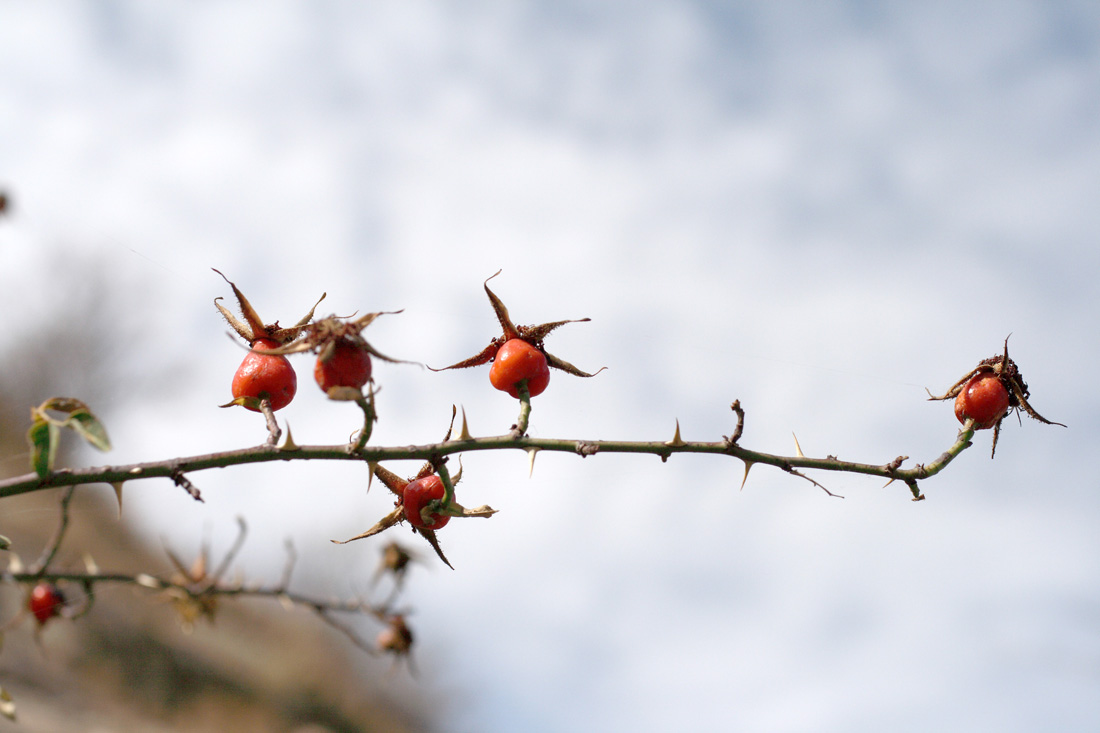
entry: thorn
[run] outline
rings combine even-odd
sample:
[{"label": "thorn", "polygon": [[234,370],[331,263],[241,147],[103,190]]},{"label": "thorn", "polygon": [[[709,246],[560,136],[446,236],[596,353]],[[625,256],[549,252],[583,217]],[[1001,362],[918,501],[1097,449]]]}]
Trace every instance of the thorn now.
[{"label": "thorn", "polygon": [[134,582],[138,585],[148,588],[155,589],[163,588],[161,582],[156,578],[150,575],[144,573],[140,573],[134,577]]},{"label": "thorn", "polygon": [[464,441],[473,440],[473,438],[469,431],[464,405],[461,409],[462,413],[462,421],[460,433],[458,439],[460,441]]},{"label": "thorn", "polygon": [[677,418],[676,425],[674,435],[672,440],[665,443],[665,445],[672,447],[679,447],[685,445],[681,438],[680,426]]},{"label": "thorn", "polygon": [[368,461],[368,472],[369,470],[367,493],[369,493],[373,479],[378,463],[372,461]]},{"label": "thorn", "polygon": [[529,459],[529,478],[533,477],[533,471],[535,460],[536,455],[539,450],[538,448],[528,448],[527,451]]},{"label": "thorn", "polygon": [[116,482],[111,484],[115,492],[117,498],[118,506],[118,513],[119,519],[121,519],[122,509],[122,496],[123,482]]},{"label": "thorn", "polygon": [[796,435],[792,431],[792,436],[794,440],[796,448],[796,455],[801,458],[806,458],[800,446]]},{"label": "thorn", "polygon": [[285,435],[282,444],[279,446],[279,450],[286,451],[295,451],[300,450],[300,447],[293,439],[289,422],[287,422]]},{"label": "thorn", "polygon": [[740,489],[743,490],[745,484],[751,468],[755,463],[750,461],[745,461],[745,467],[743,480]]},{"label": "thorn", "polygon": [[83,559],[87,574],[92,575],[99,575],[99,568],[90,554],[84,552]]}]

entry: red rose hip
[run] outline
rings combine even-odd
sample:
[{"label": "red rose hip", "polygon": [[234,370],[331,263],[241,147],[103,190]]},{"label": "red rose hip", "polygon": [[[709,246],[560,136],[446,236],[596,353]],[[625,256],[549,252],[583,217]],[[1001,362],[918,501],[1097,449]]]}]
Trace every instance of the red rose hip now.
[{"label": "red rose hip", "polygon": [[517,386],[521,380],[526,379],[529,395],[533,397],[543,392],[548,385],[550,377],[549,369],[546,357],[541,351],[522,339],[510,339],[503,344],[496,353],[490,371],[490,381],[495,388],[508,393],[515,398],[519,397]]},{"label": "red rose hip", "polygon": [[991,372],[982,372],[970,379],[956,397],[954,410],[959,422],[964,423],[969,417],[974,420],[974,429],[979,430],[991,428],[1005,415],[1009,407],[1009,393],[999,376]]},{"label": "red rose hip", "polygon": [[314,372],[315,379],[322,391],[326,392],[335,387],[348,387],[360,390],[371,378],[372,366],[370,355],[365,344],[348,338],[342,338],[333,344],[331,354],[319,356],[316,362]]},{"label": "red rose hip", "polygon": [[[270,400],[272,410],[279,410],[288,405],[295,395],[297,383],[296,375],[289,361],[285,356],[259,353],[251,350],[245,357],[232,379],[231,391],[235,400],[244,398],[242,405],[248,409],[259,412],[259,401],[265,397]],[[273,350],[281,346],[277,341],[261,338],[254,342],[253,347],[263,350]]]},{"label": "red rose hip", "polygon": [[450,519],[450,515],[439,513],[433,513],[428,516],[430,521],[425,522],[420,511],[432,500],[440,500],[444,498],[445,488],[439,476],[433,474],[410,482],[403,488],[401,501],[405,511],[406,518],[413,526],[421,529],[436,530],[446,525]]}]

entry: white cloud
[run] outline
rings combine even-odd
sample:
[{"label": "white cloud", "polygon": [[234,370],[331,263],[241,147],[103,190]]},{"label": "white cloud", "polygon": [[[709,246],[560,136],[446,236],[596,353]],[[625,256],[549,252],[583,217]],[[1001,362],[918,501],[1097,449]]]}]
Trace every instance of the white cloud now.
[{"label": "white cloud", "polygon": [[[27,246],[90,246],[150,283],[189,335],[187,351],[160,333],[149,342],[193,364],[195,394],[179,395],[181,427],[140,409],[121,427],[138,457],[162,458],[165,442],[195,452],[239,444],[251,418],[214,412],[227,371],[240,359],[208,303],[226,288],[207,268],[218,265],[273,317],[296,318],[325,289],[335,311],[408,308],[371,326],[371,339],[383,352],[437,364],[471,355],[496,333],[480,281],[502,266],[494,286],[521,322],[592,316],[551,336],[549,349],[580,365],[611,368],[591,381],[558,375],[536,404],[532,430],[546,436],[667,438],[677,417],[689,438],[716,438],[734,425],[727,403],[740,397],[749,412],[744,444],[786,453],[793,429],[808,451],[882,463],[902,452],[928,462],[955,436],[950,406],[926,404],[921,387],[942,388],[997,348],[1008,331],[1040,411],[1072,428],[1006,424],[997,461],[988,461],[988,435],[925,488],[929,502],[909,504],[906,490],[855,477],[821,477],[847,500],[831,500],[809,484],[759,466],[739,493],[741,465],[727,460],[541,456],[532,482],[522,456],[469,457],[462,496],[503,508],[498,517],[447,528],[446,547],[458,571],[421,572],[412,584],[424,664],[440,663],[434,676],[470,696],[455,728],[502,730],[733,728],[749,730],[865,730],[989,722],[1023,731],[1054,705],[1082,730],[1100,718],[1089,697],[1065,694],[1096,682],[1089,610],[1099,602],[1089,529],[1100,512],[1083,459],[1096,436],[1096,401],[1079,376],[1095,359],[1096,114],[1098,44],[1072,29],[1097,23],[1089,8],[1073,23],[1038,2],[974,10],[805,10],[667,2],[617,6],[480,4],[468,11],[426,4],[222,5],[167,11],[129,4],[71,15],[50,4],[2,12],[0,76],[0,173],[18,208],[0,234],[4,271],[35,268]],[[475,432],[499,432],[514,419],[512,403],[486,391],[483,371],[437,375],[386,365],[379,441],[399,443],[441,435],[452,401],[467,406]],[[292,527],[302,553],[316,540],[299,521],[321,488],[303,492],[297,472],[266,511],[223,475],[200,477],[216,508],[181,506],[172,515],[186,539],[238,512],[256,516],[254,563]],[[347,432],[328,403],[303,397],[286,412],[300,441],[339,441]],[[384,497],[361,498],[350,474],[315,466],[335,493],[312,523],[334,532],[333,504],[380,511]],[[345,555],[374,565],[362,547]]]}]

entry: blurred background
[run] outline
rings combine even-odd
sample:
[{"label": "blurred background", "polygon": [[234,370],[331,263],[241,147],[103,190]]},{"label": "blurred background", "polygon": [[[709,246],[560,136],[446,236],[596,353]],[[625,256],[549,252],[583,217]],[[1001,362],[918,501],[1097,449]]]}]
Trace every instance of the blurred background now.
[{"label": "blurred background", "polygon": [[[26,473],[26,408],[56,394],[83,397],[106,422],[115,448],[107,457],[77,449],[64,459],[76,465],[152,460],[255,445],[267,436],[260,416],[219,408],[242,354],[211,302],[232,295],[212,266],[237,283],[267,321],[295,322],[324,291],[322,314],[401,310],[374,323],[366,335],[381,352],[439,367],[474,354],[498,331],[481,283],[487,276],[519,324],[590,316],[551,335],[548,350],[599,376],[586,380],[558,373],[534,404],[531,434],[542,437],[668,440],[678,418],[685,440],[716,440],[733,430],[732,399],[746,408],[745,447],[794,454],[793,432],[806,453],[884,464],[900,454],[928,463],[952,443],[958,427],[949,404],[926,401],[1008,342],[1039,412],[1069,428],[1006,420],[994,461],[987,432],[912,503],[906,487],[850,475],[814,475],[842,500],[778,471],[757,466],[741,491],[742,464],[714,457],[539,456],[532,479],[522,452],[466,455],[460,501],[501,510],[492,520],[454,521],[439,535],[454,572],[405,531],[341,547],[328,542],[362,532],[393,505],[357,465],[267,465],[193,474],[202,505],[165,480],[128,486],[120,524],[107,485],[79,490],[100,540],[163,564],[162,544],[188,556],[209,536],[215,556],[231,546],[240,514],[251,531],[232,572],[277,582],[290,538],[299,550],[298,589],[342,596],[364,593],[387,539],[405,539],[422,553],[404,593],[416,639],[417,679],[355,652],[306,614],[295,627],[244,638],[258,623],[203,625],[184,638],[165,607],[117,590],[122,616],[139,605],[183,656],[237,637],[236,678],[261,684],[246,660],[281,651],[261,668],[282,670],[270,699],[307,698],[334,715],[322,720],[271,712],[266,729],[392,727],[347,711],[374,700],[405,727],[447,731],[658,731],[1095,730],[1100,722],[1100,491],[1088,465],[1100,428],[1088,367],[1099,360],[1100,8],[1092,2],[974,2],[947,4],[640,2],[412,2],[0,3],[0,267],[3,473]],[[489,388],[486,368],[436,374],[408,365],[377,364],[379,446],[441,439],[453,404],[464,406],[474,435],[503,433],[516,418],[515,401]],[[0,681],[21,703],[43,687],[26,674],[32,664],[107,730],[128,728],[69,674],[67,643],[119,648],[120,616],[99,608],[77,625],[52,627],[20,653],[11,631],[0,659]],[[300,444],[341,443],[358,427],[355,406],[328,402],[309,382],[310,359],[299,357],[300,395],[280,414]],[[225,729],[234,703],[151,701],[122,684],[114,708],[144,712],[166,730]],[[32,559],[56,522],[56,494],[5,507],[2,527]],[[65,544],[58,560],[78,565],[82,547]],[[2,589],[10,616],[21,591]]]}]

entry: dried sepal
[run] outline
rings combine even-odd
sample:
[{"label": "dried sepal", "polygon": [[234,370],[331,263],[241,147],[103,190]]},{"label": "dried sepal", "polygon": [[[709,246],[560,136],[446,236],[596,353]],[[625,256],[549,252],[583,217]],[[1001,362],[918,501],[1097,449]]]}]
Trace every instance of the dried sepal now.
[{"label": "dried sepal", "polygon": [[[231,328],[251,345],[259,338],[269,339],[284,345],[296,340],[312,321],[316,308],[325,298],[327,294],[323,294],[308,312],[291,327],[287,328],[280,327],[277,321],[271,324],[265,324],[259,314],[236,285],[217,269],[211,268],[230,285],[238,302],[238,306],[244,319],[243,322],[224,306],[220,302],[222,298],[215,298],[215,306]],[[260,353],[270,353],[259,349]]]},{"label": "dried sepal", "polygon": [[[217,612],[219,593],[222,589],[221,580],[243,545],[247,532],[247,527],[243,519],[238,517],[238,535],[233,545],[216,568],[210,572],[210,550],[208,541],[204,541],[195,559],[189,567],[166,546],[165,553],[176,570],[171,578],[171,585],[164,589],[164,594],[174,605],[180,618],[183,629],[189,633],[195,622],[204,618],[212,622]],[[163,582],[151,577],[146,583],[138,582],[149,587],[164,587]]]},{"label": "dried sepal", "polygon": [[236,285],[221,272],[215,268],[210,268],[221,276],[230,286],[238,302],[238,306],[244,319],[243,323],[239,320],[226,308],[220,303],[221,297],[215,298],[215,306],[230,326],[243,338],[250,343],[263,333],[265,329],[263,322],[258,313]]},{"label": "dried sepal", "polygon": [[375,464],[373,470],[373,476],[377,477],[390,491],[400,498],[403,493],[404,487],[408,484],[407,480],[390,471],[381,465]]},{"label": "dried sepal", "polygon": [[549,366],[579,377],[591,377],[607,368],[602,368],[593,373],[588,373],[546,351],[543,342],[547,335],[561,326],[570,323],[589,322],[589,318],[562,320],[529,326],[517,326],[512,320],[507,308],[502,301],[488,286],[488,281],[500,274],[500,269],[484,282],[484,288],[502,330],[502,336],[493,338],[483,350],[471,357],[443,368],[428,368],[434,371],[468,368],[485,364],[493,361],[499,349],[509,340],[518,339],[525,341],[542,353],[545,357]]},{"label": "dried sepal", "polygon": [[459,505],[454,505],[453,508],[458,509],[459,513],[453,516],[487,518],[499,512],[488,505],[483,505],[472,509],[468,509]]},{"label": "dried sepal", "polygon": [[376,535],[397,524],[405,518],[404,508],[398,505],[395,509],[380,520],[368,530],[356,536],[343,541],[331,540],[333,544],[346,544],[361,539],[367,538]]},{"label": "dried sepal", "polygon": [[565,361],[543,350],[543,354],[546,356],[548,365],[552,367],[576,376],[583,377],[592,377],[606,369],[606,367],[602,367],[594,373],[588,373]]},{"label": "dried sepal", "polygon": [[361,332],[381,315],[394,315],[404,312],[399,310],[388,312],[373,312],[355,319],[346,319],[333,315],[297,327],[297,335],[303,333],[302,337],[277,348],[265,350],[257,349],[259,353],[275,355],[285,355],[306,352],[314,352],[322,362],[328,361],[335,353],[337,344],[342,341],[349,341],[367,351],[371,356],[390,363],[419,364],[419,362],[394,358],[379,351],[361,336]]},{"label": "dried sepal", "polygon": [[484,281],[483,286],[493,308],[494,312],[503,331],[504,340],[518,337],[518,329],[511,320],[508,309],[496,294],[492,292],[488,285],[488,281],[499,275],[503,271],[498,269],[498,271]]},{"label": "dried sepal", "polygon": [[1023,411],[1033,418],[1045,424],[1067,427],[1062,423],[1049,420],[1038,413],[1028,402],[1030,391],[1015,362],[1009,357],[1008,346],[1008,336],[1004,343],[1003,353],[981,360],[976,367],[971,370],[955,383],[942,395],[933,395],[928,389],[929,400],[944,400],[956,398],[973,378],[981,374],[991,373],[997,376],[1008,393],[1009,408],[994,425],[991,456],[995,454],[1002,421],[1009,413]]},{"label": "dried sepal", "polygon": [[414,527],[414,531],[424,537],[440,559],[449,567],[453,570],[453,566],[446,557],[442,550],[434,530]]},{"label": "dried sepal", "polygon": [[209,548],[205,544],[189,569],[170,549],[164,550],[176,570],[171,579],[175,585],[164,590],[165,595],[172,603],[179,617],[183,629],[189,633],[196,621],[204,618],[213,621],[218,608],[218,599],[214,589],[217,579],[207,575],[207,567],[209,560]]},{"label": "dried sepal", "polygon": [[433,371],[440,371],[467,368],[483,365],[492,361],[503,342],[498,339],[494,339],[485,349],[472,357],[443,368],[437,368],[427,367]]}]

